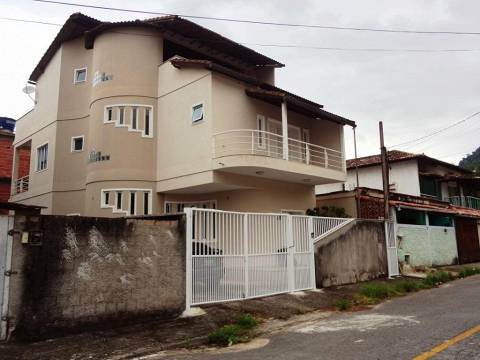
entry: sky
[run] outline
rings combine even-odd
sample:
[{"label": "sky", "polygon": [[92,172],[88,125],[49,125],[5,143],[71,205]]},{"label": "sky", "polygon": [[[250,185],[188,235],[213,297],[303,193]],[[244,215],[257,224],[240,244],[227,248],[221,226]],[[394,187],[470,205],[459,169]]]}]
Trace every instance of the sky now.
[{"label": "sky", "polygon": [[[357,125],[357,139],[358,155],[363,156],[379,153],[378,122],[383,120],[386,146],[394,149],[424,154],[457,164],[460,159],[480,146],[480,116],[476,116],[434,136],[398,147],[396,145],[428,135],[464,119],[480,110],[480,35],[421,34],[372,32],[261,25],[209,20],[194,21],[235,41],[248,44],[253,49],[286,64],[285,68],[276,69],[276,85],[304,97],[324,105],[325,109],[355,121]],[[238,0],[171,0],[153,1],[71,0],[76,3],[179,14],[240,19],[349,27],[360,27],[430,31],[480,32],[480,2],[476,0],[328,0],[266,0],[262,1]],[[2,48],[0,55],[0,115],[18,118],[32,108],[32,102],[22,91],[31,72],[59,30],[60,27],[9,21],[0,19],[0,37]],[[0,0],[0,17],[62,23],[75,11],[106,21],[140,19],[154,16],[35,2],[31,0]],[[314,47],[397,49],[467,49],[473,51],[463,52],[349,51],[333,51],[301,48],[262,46],[257,44],[275,44]],[[353,157],[354,151],[352,130],[345,126],[347,157]]]}]

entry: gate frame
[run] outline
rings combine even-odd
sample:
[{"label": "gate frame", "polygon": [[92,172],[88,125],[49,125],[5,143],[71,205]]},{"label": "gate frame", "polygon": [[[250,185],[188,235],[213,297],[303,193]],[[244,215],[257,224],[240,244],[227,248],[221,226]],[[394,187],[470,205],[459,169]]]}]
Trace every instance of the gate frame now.
[{"label": "gate frame", "polygon": [[[10,270],[11,272],[12,260],[13,237],[8,232],[13,229],[14,221],[14,216],[10,215],[5,215],[7,216],[0,215],[0,237],[4,237],[5,241],[5,254],[0,253],[0,263],[4,260],[4,271],[0,275],[4,278],[3,285],[3,295],[0,304],[1,305],[0,312],[0,341],[6,340],[8,332],[8,317],[9,301],[10,279],[10,275],[7,275]],[[3,223],[3,219],[6,219],[5,227]]]}]

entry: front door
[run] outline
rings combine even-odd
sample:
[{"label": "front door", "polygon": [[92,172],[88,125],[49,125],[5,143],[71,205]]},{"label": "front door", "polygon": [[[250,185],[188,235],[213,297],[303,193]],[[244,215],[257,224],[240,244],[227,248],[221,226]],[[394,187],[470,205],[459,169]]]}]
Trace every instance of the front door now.
[{"label": "front door", "polygon": [[480,246],[478,229],[477,220],[469,218],[456,218],[455,224],[456,228],[457,241],[459,261],[461,264],[475,262],[480,261]]}]

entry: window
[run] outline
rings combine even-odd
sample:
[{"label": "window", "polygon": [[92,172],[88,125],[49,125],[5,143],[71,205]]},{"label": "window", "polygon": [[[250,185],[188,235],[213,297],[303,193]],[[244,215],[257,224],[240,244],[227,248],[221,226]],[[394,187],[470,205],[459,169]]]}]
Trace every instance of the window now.
[{"label": "window", "polygon": [[117,196],[116,207],[117,210],[121,210],[122,208],[122,192],[117,192]]},{"label": "window", "polygon": [[105,205],[109,205],[109,200],[110,194],[107,190],[106,192],[103,192],[103,204]]},{"label": "window", "polygon": [[402,209],[397,210],[396,217],[397,215],[397,221],[399,224],[422,225],[426,225],[426,215],[424,211],[420,211],[416,210],[402,208]]},{"label": "window", "polygon": [[41,171],[47,169],[48,151],[48,144],[45,144],[37,148],[37,165],[36,169],[37,171]]},{"label": "window", "polygon": [[437,213],[428,213],[428,215],[429,225],[434,226],[449,227],[453,227],[453,217],[447,214]]},{"label": "window", "polygon": [[113,109],[114,108],[110,107],[106,109],[106,121],[113,121]]},{"label": "window", "polygon": [[87,80],[87,70],[86,68],[83,68],[79,69],[75,69],[74,74],[74,82],[75,84],[79,83],[84,82]]},{"label": "window", "polygon": [[130,215],[135,215],[136,205],[136,193],[134,192],[130,192],[130,207],[129,211]]},{"label": "window", "polygon": [[265,117],[262,115],[257,115],[257,123],[258,137],[257,144],[259,148],[265,148],[266,142],[265,135]]},{"label": "window", "polygon": [[121,107],[118,109],[119,113],[119,124],[124,124],[124,115],[125,111],[124,107]]},{"label": "window", "polygon": [[149,195],[149,192],[144,192],[144,215],[146,215],[150,213]]},{"label": "window", "polygon": [[144,132],[146,136],[150,135],[150,110],[149,108],[145,108],[145,121]]},{"label": "window", "polygon": [[430,197],[440,198],[440,191],[437,180],[431,177],[421,176],[420,176],[419,180],[420,182],[420,191],[421,195],[432,196]]},{"label": "window", "polygon": [[84,136],[74,136],[76,137],[72,137],[71,146],[71,151],[74,152],[80,152],[84,150]]},{"label": "window", "polygon": [[138,108],[134,107],[133,109],[132,107],[132,118],[131,125],[132,129],[137,129],[137,118]]},{"label": "window", "polygon": [[202,121],[204,118],[203,108],[203,104],[197,104],[192,107],[192,123],[196,123]]}]

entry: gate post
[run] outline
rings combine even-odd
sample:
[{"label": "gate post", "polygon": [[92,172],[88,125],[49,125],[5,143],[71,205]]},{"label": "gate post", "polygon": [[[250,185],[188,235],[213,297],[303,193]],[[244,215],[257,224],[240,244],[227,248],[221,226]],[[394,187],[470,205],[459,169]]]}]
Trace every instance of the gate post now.
[{"label": "gate post", "polygon": [[295,276],[294,253],[294,247],[293,232],[292,215],[286,214],[287,223],[286,229],[287,235],[286,233],[287,239],[287,268],[288,284],[288,288],[289,292],[293,292],[295,289]]},{"label": "gate post", "polygon": [[186,306],[185,311],[191,310],[190,309],[192,302],[192,250],[193,228],[192,230],[193,222],[193,208],[185,208],[184,211],[186,215]]},{"label": "gate post", "polygon": [[314,237],[313,221],[313,217],[309,216],[308,219],[308,235],[309,241],[310,263],[310,270],[311,288],[314,289],[316,288],[316,279],[315,258],[315,252],[313,240],[315,236]]}]

